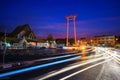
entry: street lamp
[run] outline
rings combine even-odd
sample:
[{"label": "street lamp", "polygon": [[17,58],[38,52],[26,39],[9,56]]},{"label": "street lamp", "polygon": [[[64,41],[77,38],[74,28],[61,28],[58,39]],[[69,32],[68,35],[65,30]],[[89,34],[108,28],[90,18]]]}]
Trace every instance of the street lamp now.
[{"label": "street lamp", "polygon": [[115,43],[117,43],[118,39],[117,37],[115,40]]},{"label": "street lamp", "polygon": [[93,40],[90,40],[92,46],[92,44]]}]

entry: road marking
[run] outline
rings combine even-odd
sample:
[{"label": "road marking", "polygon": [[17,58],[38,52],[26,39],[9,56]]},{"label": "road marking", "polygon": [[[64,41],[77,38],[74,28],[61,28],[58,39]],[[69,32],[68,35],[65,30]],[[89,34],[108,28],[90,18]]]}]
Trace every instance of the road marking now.
[{"label": "road marking", "polygon": [[43,68],[54,65],[67,62],[76,60],[81,58],[81,56],[77,56],[75,57],[74,57],[62,60],[53,62],[40,65],[30,67],[17,70],[4,73],[0,74],[0,78],[9,76],[21,73],[33,70]]},{"label": "road marking", "polygon": [[112,59],[108,59],[110,60],[103,61],[98,63],[85,68],[81,70],[71,74],[67,76],[60,79],[61,80],[65,80],[78,74],[89,69],[99,65],[109,61]]}]

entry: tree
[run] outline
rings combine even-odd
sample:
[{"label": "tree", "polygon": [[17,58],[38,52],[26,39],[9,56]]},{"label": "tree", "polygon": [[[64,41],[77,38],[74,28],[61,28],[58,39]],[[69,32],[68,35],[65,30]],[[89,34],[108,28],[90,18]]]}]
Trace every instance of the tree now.
[{"label": "tree", "polygon": [[51,35],[53,34],[49,34],[47,38],[48,42],[51,44],[54,40],[53,36]]}]

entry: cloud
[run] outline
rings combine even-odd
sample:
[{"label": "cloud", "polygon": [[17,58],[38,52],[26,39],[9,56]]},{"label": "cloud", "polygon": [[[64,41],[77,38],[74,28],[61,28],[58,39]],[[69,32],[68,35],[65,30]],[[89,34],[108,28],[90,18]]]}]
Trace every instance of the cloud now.
[{"label": "cloud", "polygon": [[[109,21],[120,20],[120,16],[116,16],[118,17],[113,17],[103,18],[91,20],[86,20],[76,21],[76,25],[80,25],[91,24],[99,23],[99,25],[101,21]],[[48,25],[44,25],[39,27],[34,28],[36,29],[55,29],[59,28],[57,29],[65,28],[66,30],[66,22],[61,22],[63,23],[56,23]]]},{"label": "cloud", "polygon": [[[113,30],[115,31],[120,24],[117,24],[114,22],[119,21],[120,21],[120,16],[118,16],[114,17],[102,18],[90,20],[84,20],[76,21],[77,31],[77,35],[78,37],[85,36],[98,35],[103,33],[103,34],[108,32],[112,32],[110,31]],[[35,27],[34,30],[40,31],[36,33],[40,35],[44,34],[41,32],[45,32],[46,34],[44,35],[49,35],[47,34],[51,33],[57,38],[65,37],[66,35],[66,22],[59,22],[61,23],[56,23],[48,25],[44,25],[39,27]],[[70,32],[70,36],[72,36],[73,30],[69,30],[72,32]],[[112,24],[111,22],[112,20]]]},{"label": "cloud", "polygon": [[103,18],[101,19],[104,20],[109,21],[120,20],[120,16],[115,16],[115,17]]}]

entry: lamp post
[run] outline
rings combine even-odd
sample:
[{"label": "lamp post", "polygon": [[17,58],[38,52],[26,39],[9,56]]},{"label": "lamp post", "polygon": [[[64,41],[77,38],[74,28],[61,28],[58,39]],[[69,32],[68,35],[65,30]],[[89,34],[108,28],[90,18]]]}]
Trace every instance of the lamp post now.
[{"label": "lamp post", "polygon": [[5,33],[5,46],[3,56],[3,66],[5,62],[5,58],[6,50],[6,30]]}]

